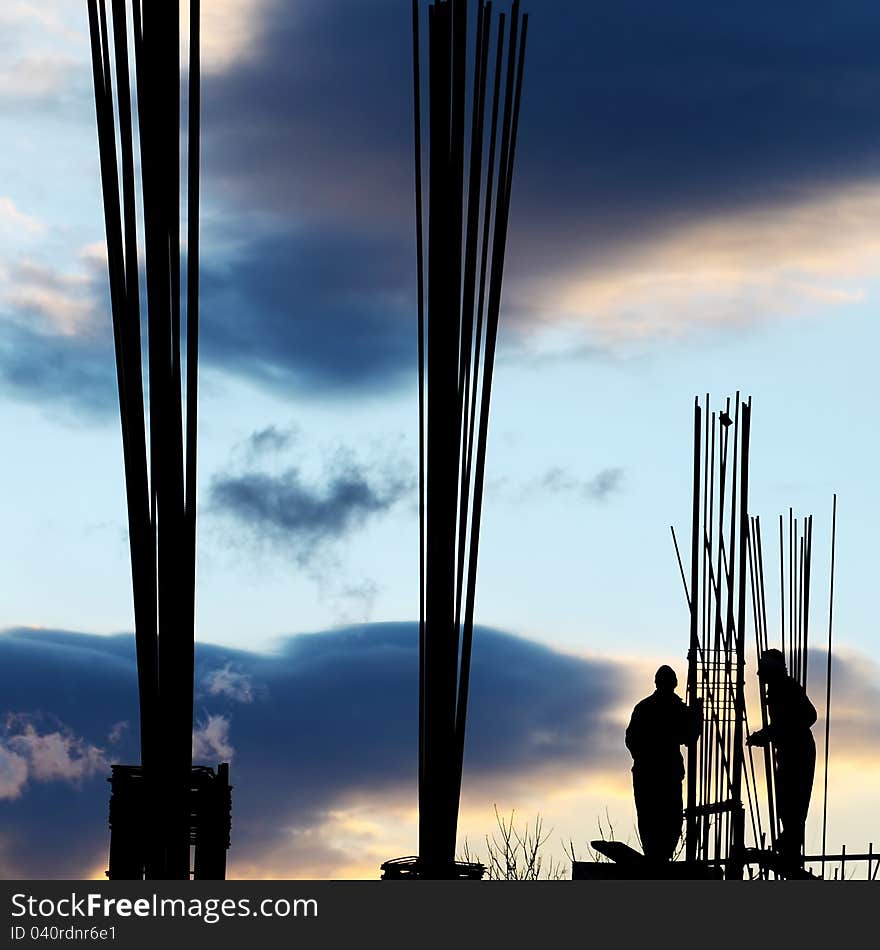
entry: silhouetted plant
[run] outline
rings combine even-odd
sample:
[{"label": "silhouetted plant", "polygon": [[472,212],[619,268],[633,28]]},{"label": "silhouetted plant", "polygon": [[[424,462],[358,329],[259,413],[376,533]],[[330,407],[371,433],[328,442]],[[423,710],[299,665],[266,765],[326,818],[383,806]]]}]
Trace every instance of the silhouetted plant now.
[{"label": "silhouetted plant", "polygon": [[486,865],[486,880],[562,880],[566,878],[565,867],[559,862],[541,853],[553,830],[544,831],[543,817],[539,813],[531,824],[527,822],[521,832],[516,826],[514,809],[507,820],[500,814],[496,805],[494,807],[497,829],[492,836],[486,835],[487,860],[483,861],[481,857],[472,852],[466,838],[463,847],[461,860],[469,862],[477,861]]}]

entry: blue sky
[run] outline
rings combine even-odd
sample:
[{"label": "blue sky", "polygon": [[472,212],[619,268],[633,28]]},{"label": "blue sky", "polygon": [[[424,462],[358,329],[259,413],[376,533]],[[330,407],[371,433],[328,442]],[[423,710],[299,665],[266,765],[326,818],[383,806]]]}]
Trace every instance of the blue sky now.
[{"label": "blue sky", "polygon": [[[607,712],[613,719],[650,689],[650,666],[666,661],[684,671],[687,617],[668,527],[687,533],[692,398],[697,394],[753,396],[752,511],[770,522],[783,510],[816,515],[813,631],[825,630],[831,496],[839,493],[835,636],[846,656],[866,676],[865,697],[880,659],[872,589],[880,508],[873,489],[878,462],[874,402],[880,203],[876,46],[880,13],[869,3],[799,4],[797,14],[750,1],[720,10],[685,0],[662,10],[645,1],[592,3],[534,3],[491,431],[477,607],[480,623],[578,660],[620,664],[623,672]],[[253,654],[282,649],[291,635],[360,624],[412,621],[418,610],[413,212],[410,190],[409,5],[401,0],[205,2],[203,273],[198,630],[201,644]],[[0,429],[4,435],[0,626],[108,635],[132,630],[132,607],[86,16],[79,0],[20,1],[0,12]],[[475,774],[463,824],[477,830],[492,826],[491,803],[546,813],[570,833],[588,837],[606,804],[624,827],[632,825],[625,757],[591,765],[542,772],[539,754],[488,781]],[[878,737],[871,719],[845,745],[862,779],[838,792],[840,833],[861,848],[873,833],[860,797],[880,789],[880,756],[853,752]],[[336,821],[376,825],[394,856],[393,813],[406,796],[346,778],[346,808],[357,798],[370,814]],[[107,739],[107,729],[85,721],[75,737],[113,757]],[[297,849],[265,860],[275,873],[295,874],[305,866]],[[0,712],[63,717],[47,698],[26,709],[0,700]],[[19,808],[41,783],[33,780],[7,806]],[[221,709],[236,750],[236,710]],[[247,868],[257,874],[261,851],[251,843]]]}]

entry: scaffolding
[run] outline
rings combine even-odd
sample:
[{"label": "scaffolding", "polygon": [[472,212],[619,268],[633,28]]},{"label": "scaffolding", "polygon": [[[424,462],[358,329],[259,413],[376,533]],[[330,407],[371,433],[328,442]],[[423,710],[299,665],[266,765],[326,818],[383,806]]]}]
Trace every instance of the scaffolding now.
[{"label": "scaffolding", "polygon": [[[190,864],[187,876],[195,880],[224,880],[226,873],[226,853],[230,844],[231,818],[231,792],[228,763],[221,763],[216,770],[203,766],[194,766],[191,771],[188,793],[188,842],[190,850]],[[111,841],[107,877],[112,880],[143,880],[148,876],[150,855],[149,829],[142,817],[149,812],[150,805],[142,766],[112,765],[110,809]]]}]

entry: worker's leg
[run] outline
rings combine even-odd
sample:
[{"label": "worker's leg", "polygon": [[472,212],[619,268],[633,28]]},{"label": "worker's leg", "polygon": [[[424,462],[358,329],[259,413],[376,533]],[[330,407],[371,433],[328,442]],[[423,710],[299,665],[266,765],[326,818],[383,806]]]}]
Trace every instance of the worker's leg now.
[{"label": "worker's leg", "polygon": [[815,772],[815,745],[811,742],[798,752],[797,756],[791,756],[788,769],[788,799],[787,808],[790,831],[790,838],[787,834],[786,849],[793,857],[799,858],[804,845],[805,829]]},{"label": "worker's leg", "polygon": [[656,856],[658,849],[658,822],[657,805],[655,793],[655,784],[650,776],[638,775],[634,773],[633,778],[634,796],[637,814],[638,829],[643,851],[646,857],[652,858]]},{"label": "worker's leg", "polygon": [[644,854],[651,860],[665,862],[671,860],[680,837],[682,820],[682,800],[681,781],[676,778],[634,775],[634,791],[638,820],[638,826]]},{"label": "worker's leg", "polygon": [[671,861],[681,836],[682,816],[682,790],[681,781],[675,778],[666,777],[662,783],[658,782],[655,789],[655,803],[657,811],[657,830],[655,859],[663,861]]},{"label": "worker's leg", "polygon": [[776,794],[777,811],[782,827],[782,832],[776,849],[793,864],[800,865],[805,835],[805,827],[811,795],[815,768],[815,746],[811,743],[794,749],[786,749],[784,753],[778,755],[777,787]]}]

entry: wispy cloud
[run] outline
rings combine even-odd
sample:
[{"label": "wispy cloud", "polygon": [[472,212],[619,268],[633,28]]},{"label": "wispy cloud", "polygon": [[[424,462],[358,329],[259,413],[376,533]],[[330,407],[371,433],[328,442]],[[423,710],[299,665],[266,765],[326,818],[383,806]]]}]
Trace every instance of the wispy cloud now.
[{"label": "wispy cloud", "polygon": [[93,336],[101,311],[96,299],[96,283],[92,275],[85,273],[62,273],[38,262],[25,260],[8,267],[0,268],[0,277],[5,285],[0,300],[7,320],[26,321],[29,326],[49,336]]},{"label": "wispy cloud", "polygon": [[93,345],[93,341],[79,337],[50,336],[18,324],[0,319],[0,385],[6,393],[37,404],[58,407],[65,411],[105,418],[117,408],[112,350]]},{"label": "wispy cloud", "polygon": [[115,723],[108,734],[107,741],[111,744],[115,744],[121,741],[121,740],[130,729],[130,723],[125,720]]},{"label": "wispy cloud", "polygon": [[20,106],[59,99],[81,78],[83,63],[67,55],[31,55],[6,61],[0,72],[0,103]]},{"label": "wispy cloud", "polygon": [[88,65],[88,20],[83,8],[66,0],[45,0],[38,4],[8,0],[0,11],[0,47],[4,55],[0,56],[0,108],[3,112],[53,108],[68,104],[74,97],[84,104],[91,85],[91,76]]},{"label": "wispy cloud", "polygon": [[208,695],[215,696],[223,696],[241,703],[251,703],[255,697],[255,690],[252,678],[247,674],[232,668],[231,664],[227,664],[221,668],[209,671],[203,678],[203,684]]},{"label": "wispy cloud", "polygon": [[20,237],[23,233],[27,235],[37,235],[45,233],[46,227],[44,222],[21,211],[9,196],[0,196],[0,234],[5,234],[14,238]]},{"label": "wispy cloud", "polygon": [[624,483],[624,469],[617,467],[604,468],[590,478],[584,479],[560,467],[552,467],[537,482],[536,486],[553,494],[563,494],[603,503],[613,495],[621,491]]},{"label": "wispy cloud", "polygon": [[14,800],[20,796],[28,780],[29,770],[27,759],[15,752],[0,741],[0,800]]},{"label": "wispy cloud", "polygon": [[0,264],[0,386],[17,397],[38,403],[55,405],[93,415],[106,415],[116,407],[114,358],[106,273],[105,245],[96,244],[80,247],[76,269],[60,269],[37,259],[20,258]]},{"label": "wispy cloud", "polygon": [[230,762],[236,753],[229,739],[230,722],[227,717],[218,714],[209,716],[193,730],[192,751],[193,759],[203,763],[215,764],[219,760]]},{"label": "wispy cloud", "polygon": [[222,472],[212,479],[209,491],[209,505],[214,512],[228,517],[257,541],[266,542],[290,554],[304,566],[322,549],[350,535],[372,519],[389,511],[412,492],[415,482],[409,473],[395,467],[370,467],[358,461],[347,451],[340,450],[326,463],[320,480],[307,479],[299,468],[291,467],[279,474],[252,470],[239,473]]},{"label": "wispy cloud", "polygon": [[42,782],[64,781],[76,783],[110,768],[102,749],[75,735],[65,727],[51,732],[41,733],[27,717],[19,715],[8,715],[6,721],[3,736],[0,740],[0,798],[14,799],[19,797],[29,781]]},{"label": "wispy cloud", "polygon": [[254,432],[244,441],[244,452],[248,459],[253,461],[265,456],[273,455],[281,452],[291,446],[298,433],[296,428],[283,429],[274,424]]}]

